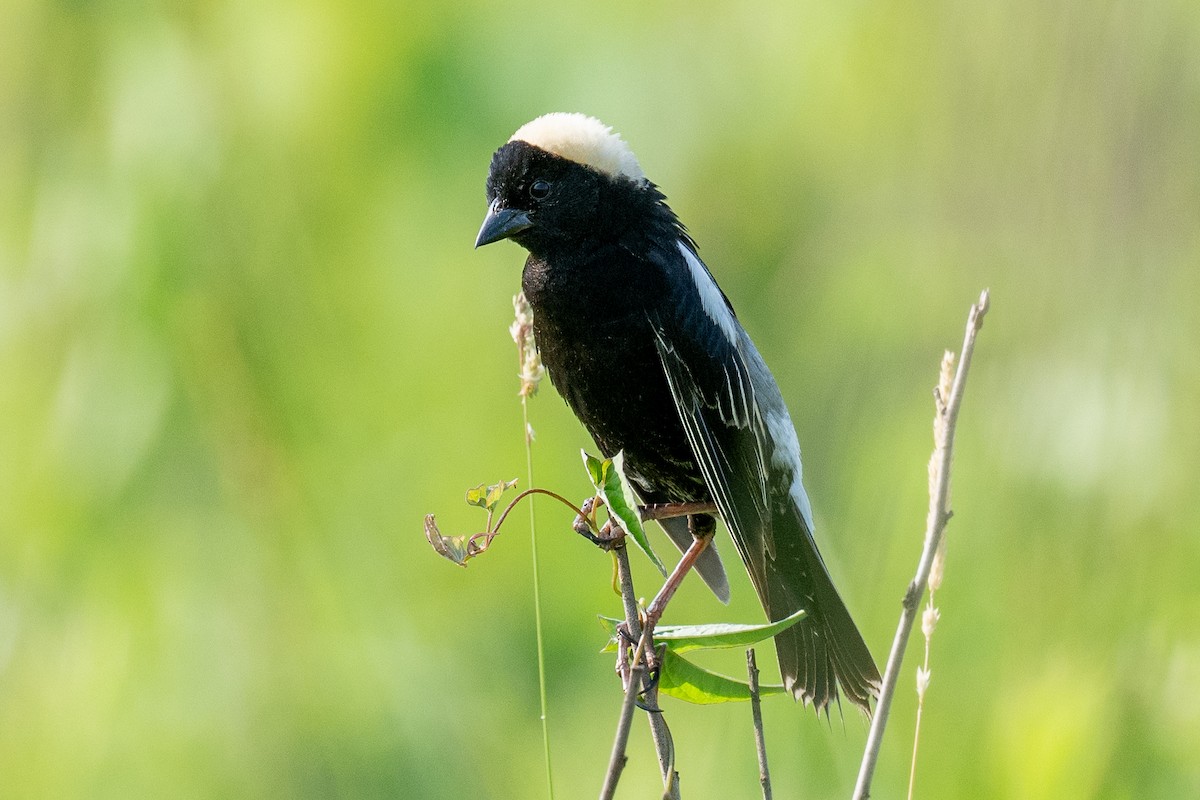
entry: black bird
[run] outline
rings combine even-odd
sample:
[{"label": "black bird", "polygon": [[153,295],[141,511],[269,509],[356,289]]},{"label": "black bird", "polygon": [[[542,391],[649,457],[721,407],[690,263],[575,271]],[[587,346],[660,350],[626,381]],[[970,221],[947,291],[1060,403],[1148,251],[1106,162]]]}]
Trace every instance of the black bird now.
[{"label": "black bird", "polygon": [[[598,120],[581,114],[554,113],[525,124],[493,156],[486,186],[489,208],[475,247],[510,238],[529,251],[521,283],[534,312],[534,333],[541,357],[553,384],[607,457],[624,450],[626,475],[644,503],[713,502],[724,521],[768,616],[777,621],[803,608],[810,615],[774,638],[784,684],[795,697],[824,711],[841,693],[869,714],[871,697],[878,697],[880,677],[872,656],[833,584],[814,541],[812,513],[803,485],[798,441],[779,387],[698,253],[695,244],[621,137]],[[721,601],[728,602],[729,587],[718,553],[710,545],[696,569]],[[692,543],[686,519],[669,519],[662,526],[681,549]]]}]

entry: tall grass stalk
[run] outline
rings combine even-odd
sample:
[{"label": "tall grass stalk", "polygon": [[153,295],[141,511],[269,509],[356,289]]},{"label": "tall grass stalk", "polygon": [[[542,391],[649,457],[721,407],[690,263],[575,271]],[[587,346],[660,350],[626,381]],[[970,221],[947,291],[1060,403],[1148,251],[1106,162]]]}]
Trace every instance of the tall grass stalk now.
[{"label": "tall grass stalk", "polygon": [[932,567],[928,584],[929,590],[927,604],[922,617],[922,630],[925,641],[923,664],[917,668],[917,695],[918,699],[907,800],[913,800],[920,731],[923,714],[925,696],[931,680],[930,655],[932,635],[940,618],[940,612],[935,602],[935,593],[941,582],[944,568],[946,540],[944,536],[941,541]]},{"label": "tall grass stalk", "polygon": [[[536,519],[534,502],[532,496],[529,501],[531,541],[533,597],[534,602],[540,709],[548,796],[552,800],[554,795],[547,703],[546,676],[543,635],[543,628],[540,597],[540,577],[536,531]],[[521,400],[526,452],[528,486],[534,486],[532,452],[532,432],[528,420],[528,398],[523,395]]]},{"label": "tall grass stalk", "polygon": [[[518,348],[521,387],[519,393],[522,411],[522,434],[525,445],[528,487],[534,487],[532,448],[534,433],[529,421],[528,400],[533,396],[544,373],[534,340],[532,324],[533,313],[522,291],[513,298],[515,320],[509,330]],[[532,495],[529,499],[533,589],[540,710],[548,798],[554,800],[554,790],[549,727],[542,613],[540,597],[540,575],[536,529],[535,503]]]},{"label": "tall grass stalk", "polygon": [[[943,580],[947,539],[944,534],[938,542],[927,581],[928,592],[927,604],[922,616],[922,630],[924,638],[924,659],[922,665],[918,666],[916,684],[918,703],[915,724],[913,748],[909,777],[908,800],[913,799],[919,739],[925,696],[931,680],[930,661],[930,652],[932,636],[940,616],[935,600],[935,594]],[[955,373],[953,353],[947,351],[944,355],[938,384],[935,395],[938,400],[938,412],[935,416],[934,429],[935,442],[948,442],[950,433],[947,428],[946,403],[951,396]],[[936,450],[929,463],[929,489],[931,498],[938,494],[938,484],[942,480],[941,467]],[[944,480],[949,483],[948,475]]]},{"label": "tall grass stalk", "polygon": [[930,504],[923,548],[916,575],[904,595],[901,616],[889,655],[878,700],[853,795],[853,800],[866,800],[870,795],[870,786],[878,760],[902,661],[921,598],[930,582],[931,574],[939,553],[946,526],[952,514],[949,507],[950,477],[955,430],[977,336],[990,305],[990,293],[985,289],[970,310],[960,358],[955,370],[952,353],[945,354],[939,376],[938,389],[935,393],[934,451],[929,464]]}]

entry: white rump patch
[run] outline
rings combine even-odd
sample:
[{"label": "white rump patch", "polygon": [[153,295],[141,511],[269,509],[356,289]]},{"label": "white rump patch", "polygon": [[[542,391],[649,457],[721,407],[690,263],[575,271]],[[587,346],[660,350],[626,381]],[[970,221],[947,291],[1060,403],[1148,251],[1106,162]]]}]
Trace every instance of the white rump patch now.
[{"label": "white rump patch", "polygon": [[739,344],[739,350],[748,368],[755,399],[766,426],[768,435],[773,445],[771,456],[772,467],[791,475],[789,492],[808,527],[810,533],[816,532],[810,501],[803,485],[803,472],[800,448],[797,435],[781,393],[765,362],[748,335],[743,330]]},{"label": "white rump patch", "polygon": [[769,434],[775,447],[772,457],[772,466],[790,471],[792,476],[790,494],[800,511],[811,533],[815,532],[811,506],[802,482],[802,467],[799,444],[793,424],[785,408],[767,411],[765,418]]},{"label": "white rump patch", "polygon": [[541,116],[522,126],[509,141],[522,141],[546,151],[592,168],[614,177],[622,176],[638,182],[644,181],[645,177],[633,152],[617,133],[596,118],[579,113],[554,112]]}]

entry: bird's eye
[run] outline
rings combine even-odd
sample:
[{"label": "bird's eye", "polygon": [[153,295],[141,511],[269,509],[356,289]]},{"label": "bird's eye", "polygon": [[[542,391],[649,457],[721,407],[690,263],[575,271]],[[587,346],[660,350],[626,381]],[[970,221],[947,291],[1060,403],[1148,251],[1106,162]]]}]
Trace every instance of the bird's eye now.
[{"label": "bird's eye", "polygon": [[547,181],[541,180],[537,180],[530,185],[528,191],[530,197],[535,200],[540,200],[544,199],[550,194],[551,186]]}]

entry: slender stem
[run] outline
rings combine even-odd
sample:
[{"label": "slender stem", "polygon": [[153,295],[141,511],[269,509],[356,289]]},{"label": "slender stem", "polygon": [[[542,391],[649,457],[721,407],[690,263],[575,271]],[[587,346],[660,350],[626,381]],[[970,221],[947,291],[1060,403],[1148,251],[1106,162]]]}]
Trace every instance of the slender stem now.
[{"label": "slender stem", "polygon": [[[639,650],[653,651],[653,632],[667,605],[698,558],[712,540],[713,531],[698,534],[693,532],[694,540],[646,611],[644,624],[639,641]],[[649,714],[649,720],[659,759],[660,767],[665,783],[666,797],[675,800],[679,798],[679,776],[674,767],[674,748],[670,733],[658,707],[658,682],[649,680],[648,675],[644,695]]]},{"label": "slender stem", "polygon": [[[646,672],[643,676],[643,697],[652,737],[655,743],[657,757],[664,783],[663,800],[680,800],[680,776],[675,767],[675,753],[673,737],[660,709],[657,681]],[[649,628],[643,632],[643,640],[650,640]]]},{"label": "slender stem", "polygon": [[642,633],[642,629],[637,597],[634,589],[631,569],[626,546],[623,541],[620,546],[615,548],[613,552],[617,565],[618,580],[626,624],[630,637],[636,640],[640,640]]},{"label": "slender stem", "polygon": [[583,511],[573,503],[557,493],[543,488],[533,487],[520,492],[508,505],[501,514],[490,534],[493,536],[498,533],[509,514],[519,502],[529,496],[536,494],[543,494],[549,496],[563,504],[580,516],[586,518]]},{"label": "slender stem", "polygon": [[871,781],[878,758],[905,650],[920,600],[925,590],[934,558],[946,525],[952,515],[948,507],[950,471],[956,422],[961,404],[976,337],[989,306],[989,294],[986,289],[969,313],[961,356],[948,401],[939,410],[942,434],[935,443],[935,480],[930,495],[930,506],[924,546],[915,577],[905,594],[902,613],[887,663],[880,694],[853,795],[854,800],[864,800],[869,797]]},{"label": "slender stem", "polygon": [[[675,800],[679,800],[679,776],[674,769],[673,744],[669,729],[658,708],[657,684],[649,673],[642,669],[643,660],[653,649],[653,627],[649,625],[643,628],[639,615],[627,548],[622,544],[613,548],[626,618],[625,622],[628,635],[639,642],[627,669],[621,674],[626,681],[625,705],[631,703],[641,687],[662,776],[664,781],[665,797]],[[625,754],[630,727],[623,724],[628,709],[623,705],[601,799],[611,798],[627,758]],[[625,670],[625,647],[620,647],[619,665]]]},{"label": "slender stem", "polygon": [[917,761],[920,729],[923,707],[923,703],[919,701],[916,716],[916,722],[910,770],[908,792],[907,796],[908,800],[913,800],[915,784],[915,776]]},{"label": "slender stem", "polygon": [[627,663],[625,659],[626,648],[618,641],[618,665],[626,689],[609,764],[600,796],[600,800],[610,800],[615,792],[620,775],[628,760],[626,750],[635,699],[640,685],[641,666],[640,661],[644,651],[641,639],[641,628],[627,549],[623,542],[614,547],[612,551],[617,564],[618,577],[625,614],[625,623],[630,637],[638,639],[639,645],[632,659]]},{"label": "slender stem", "polygon": [[[921,725],[923,716],[924,700],[928,680],[931,643],[931,629],[926,628],[923,666],[919,668],[918,681],[918,700],[915,723],[912,755],[911,759],[908,792],[907,796],[908,800],[913,800]],[[935,613],[934,599],[935,593],[933,584],[929,590],[929,597],[926,614]]]},{"label": "slender stem", "polygon": [[644,668],[641,662],[644,652],[636,598],[634,593],[627,549],[623,542],[612,550],[616,561],[627,626],[630,636],[639,639],[639,645],[631,660],[625,664],[625,646],[620,646],[618,659],[626,689],[608,769],[600,796],[601,800],[611,800],[624,767],[628,760],[626,749],[636,697],[638,693]]},{"label": "slender stem", "polygon": [[[545,655],[542,615],[540,596],[540,575],[536,529],[535,505],[531,496],[529,504],[531,540],[533,596],[534,605],[540,710],[548,799],[554,800],[554,789],[549,731]],[[527,397],[522,395],[521,400],[523,427],[523,437],[525,442],[528,480],[530,486],[534,485],[532,446],[529,430]]]},{"label": "slender stem", "polygon": [[762,789],[764,800],[772,800],[772,790],[770,780],[762,718],[758,679],[759,673],[756,663],[754,648],[748,648],[747,653],[747,666],[752,715],[760,774],[759,778]]},{"label": "slender stem", "polygon": [[638,688],[641,683],[641,677],[644,667],[640,664],[630,665],[630,676],[622,705],[609,766],[600,795],[600,800],[611,800],[614,796],[620,776],[628,760],[625,750],[629,735]]}]

